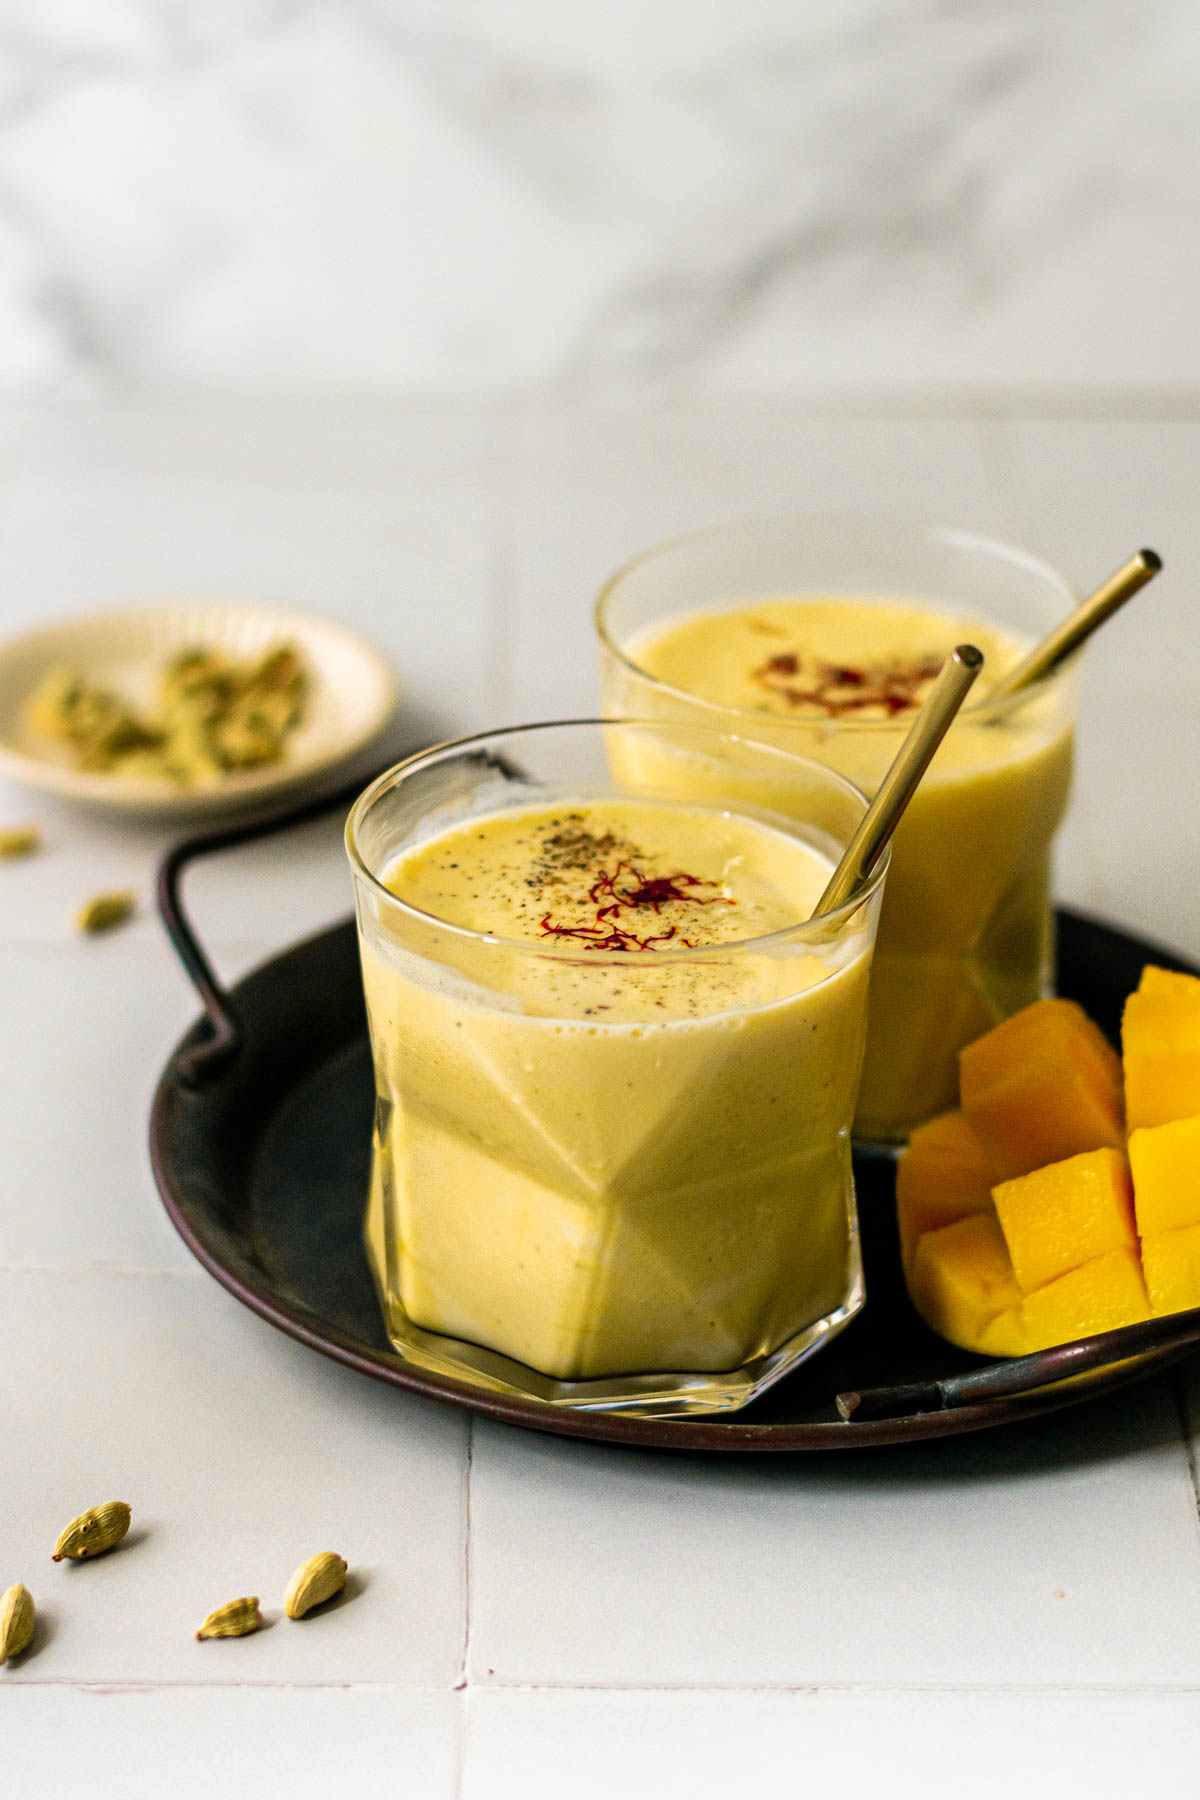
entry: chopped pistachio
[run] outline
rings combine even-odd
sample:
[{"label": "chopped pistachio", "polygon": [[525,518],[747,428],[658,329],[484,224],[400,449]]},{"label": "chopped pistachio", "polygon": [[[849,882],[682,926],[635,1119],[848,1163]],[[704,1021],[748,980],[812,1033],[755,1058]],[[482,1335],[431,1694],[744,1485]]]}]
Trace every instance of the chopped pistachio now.
[{"label": "chopped pistachio", "polygon": [[67,747],[79,769],[137,779],[154,778],[182,787],[215,785],[230,771],[269,766],[285,758],[287,737],[302,721],[310,681],[306,667],[294,645],[283,643],[244,663],[216,649],[195,647],[172,657],[161,674],[156,717],[141,717],[118,696],[103,687],[88,685],[76,672],[58,667],[49,671],[29,701],[29,718],[38,731]]}]

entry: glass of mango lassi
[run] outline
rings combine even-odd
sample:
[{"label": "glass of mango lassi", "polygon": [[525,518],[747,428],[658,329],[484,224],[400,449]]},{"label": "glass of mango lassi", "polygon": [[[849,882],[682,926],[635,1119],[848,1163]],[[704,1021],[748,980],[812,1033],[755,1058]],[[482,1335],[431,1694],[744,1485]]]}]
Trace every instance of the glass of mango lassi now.
[{"label": "glass of mango lassi", "polygon": [[428,1369],[558,1405],[670,1414],[743,1406],[846,1324],[864,1303],[849,1138],[865,1039],[867,983],[884,868],[839,911],[812,917],[832,870],[867,808],[861,790],[826,766],[693,725],[594,721],[518,728],[435,748],[386,772],[360,797],[347,824],[377,1096],[366,1242],[390,1338],[406,1358]]},{"label": "glass of mango lassi", "polygon": [[897,829],[872,972],[867,1049],[855,1124],[856,1137],[879,1143],[902,1143],[912,1126],[955,1103],[958,1048],[1048,991],[1053,952],[1049,889],[1051,844],[1067,803],[1072,761],[1077,659],[1015,696],[989,698],[991,684],[1071,609],[1076,596],[1050,567],[1018,550],[963,532],[884,519],[843,516],[762,520],[694,534],[644,553],[612,578],[597,602],[605,707],[611,712],[708,725],[822,761],[873,794],[953,645],[966,638],[985,652],[985,669]]}]

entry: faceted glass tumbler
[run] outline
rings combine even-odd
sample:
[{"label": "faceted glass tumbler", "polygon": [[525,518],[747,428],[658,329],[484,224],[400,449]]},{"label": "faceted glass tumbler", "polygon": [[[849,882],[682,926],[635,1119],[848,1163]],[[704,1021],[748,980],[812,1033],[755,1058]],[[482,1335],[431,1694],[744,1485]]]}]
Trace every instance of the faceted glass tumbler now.
[{"label": "faceted glass tumbler", "polygon": [[[386,883],[396,859],[447,830],[504,812],[632,797],[752,820],[801,842],[832,867],[866,811],[863,793],[826,766],[703,728],[637,721],[586,721],[501,731],[427,751],[381,776],[356,802],[347,827],[377,1091],[373,1170],[365,1237],[390,1340],[409,1362],[495,1392],[533,1397],[551,1405],[669,1415],[740,1408],[833,1337],[864,1304],[849,1137],[865,1037],[867,981],[886,863],[847,905],[761,937],[640,954],[551,939],[508,940],[447,923],[400,900]],[[619,973],[620,1019],[604,1017]]]},{"label": "faceted glass tumbler", "polygon": [[[856,1139],[882,1144],[902,1143],[912,1127],[957,1102],[957,1053],[963,1045],[1048,991],[1052,972],[1051,845],[1070,793],[1078,659],[1009,700],[967,702],[896,831],[872,972],[867,1048],[855,1124]],[[948,614],[969,639],[972,619],[1034,642],[1073,608],[1076,596],[1054,569],[1018,549],[961,531],[875,517],[796,517],[705,530],[644,552],[614,576],[598,599],[596,611],[606,711],[710,726],[824,762],[872,794],[898,750],[912,716],[888,719],[822,718],[718,705],[659,680],[642,666],[643,645],[675,620],[788,597],[903,602]]]}]

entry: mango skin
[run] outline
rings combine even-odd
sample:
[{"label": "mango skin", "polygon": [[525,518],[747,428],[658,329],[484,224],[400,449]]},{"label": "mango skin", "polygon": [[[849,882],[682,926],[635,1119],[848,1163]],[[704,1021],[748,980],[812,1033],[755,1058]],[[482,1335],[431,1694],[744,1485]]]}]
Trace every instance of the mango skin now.
[{"label": "mango skin", "polygon": [[1122,1063],[1099,1029],[1076,1003],[1057,998],[1037,1001],[960,1051],[960,1082],[963,1112],[984,1146],[996,1180],[1011,1179],[1100,1146],[1122,1147],[1124,1139]]},{"label": "mango skin", "polygon": [[[917,1155],[902,1158],[896,1178],[901,1237],[910,1295],[928,1324],[951,1342],[991,1357],[1014,1357],[1200,1305],[1200,979],[1148,965],[1124,1012],[1125,1096],[1129,1123],[1128,1164],[1122,1152],[1120,1068],[1096,1027],[1068,1002],[1038,1002],[962,1052],[963,1108],[933,1120],[912,1138]],[[1094,1132],[1104,1137],[1042,1164],[1006,1174],[1029,1157],[1039,1134]],[[983,1180],[999,1176],[994,1185],[995,1221],[982,1200]]]}]

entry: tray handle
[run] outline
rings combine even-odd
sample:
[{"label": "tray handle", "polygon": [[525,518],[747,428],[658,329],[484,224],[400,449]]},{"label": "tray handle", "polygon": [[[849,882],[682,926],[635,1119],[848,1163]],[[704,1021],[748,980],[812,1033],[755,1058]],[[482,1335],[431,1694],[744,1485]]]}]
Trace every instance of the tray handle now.
[{"label": "tray handle", "polygon": [[186,868],[196,860],[231,847],[272,835],[351,804],[375,776],[372,772],[332,791],[257,814],[223,827],[189,837],[172,847],[160,862],[157,878],[157,909],[169,939],[200,998],[210,1031],[203,1041],[176,1053],[171,1070],[182,1085],[196,1088],[219,1072],[236,1054],[242,1042],[241,1025],[227,989],[217,975],[185,907],[181,881]]},{"label": "tray handle", "polygon": [[1164,1349],[1184,1348],[1200,1341],[1200,1307],[1126,1326],[1019,1358],[1002,1361],[960,1375],[939,1380],[839,1393],[835,1399],[842,1420],[865,1421],[904,1417],[1022,1396],[1027,1392],[1129,1358]]}]

